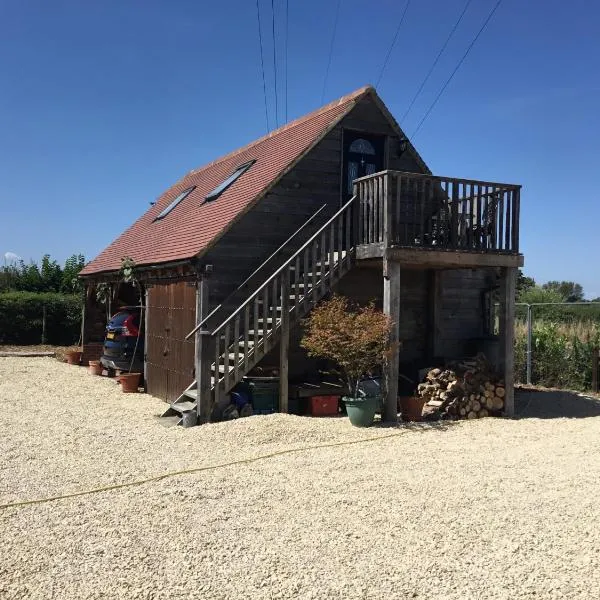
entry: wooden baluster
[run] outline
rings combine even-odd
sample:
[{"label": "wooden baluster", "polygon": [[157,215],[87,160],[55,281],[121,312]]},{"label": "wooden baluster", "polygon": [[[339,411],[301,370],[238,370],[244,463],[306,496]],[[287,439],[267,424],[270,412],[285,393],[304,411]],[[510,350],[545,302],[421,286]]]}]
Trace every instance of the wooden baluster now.
[{"label": "wooden baluster", "polygon": [[477,223],[477,234],[476,247],[480,249],[484,248],[484,238],[483,209],[483,199],[482,192],[483,186],[478,185],[477,190],[477,198],[476,215]]},{"label": "wooden baluster", "polygon": [[269,306],[269,288],[267,284],[263,290],[263,295],[262,328],[263,354],[266,354],[269,349],[269,342],[267,334],[266,336],[267,328],[267,321],[269,317],[270,313]]},{"label": "wooden baluster", "polygon": [[494,193],[492,205],[493,225],[493,250],[502,250],[504,241],[504,229],[506,225],[506,233],[509,234],[508,227],[508,222],[505,221],[504,196],[504,190],[501,188],[494,188],[495,192]]},{"label": "wooden baluster", "polygon": [[377,176],[372,179],[372,188],[373,192],[372,201],[372,211],[371,216],[373,223],[373,235],[371,243],[375,243],[379,241],[378,225],[379,207],[379,181]]},{"label": "wooden baluster", "polygon": [[472,183],[471,188],[471,197],[469,209],[469,226],[470,236],[469,245],[472,249],[475,245],[475,225],[476,195],[476,189],[478,189],[478,185]]},{"label": "wooden baluster", "polygon": [[357,219],[359,227],[360,233],[358,240],[359,240],[359,244],[365,244],[365,241],[367,234],[366,222],[365,218],[366,214],[365,201],[365,187],[364,182],[359,182],[360,197],[359,195],[360,200],[357,212]]},{"label": "wooden baluster", "polygon": [[378,229],[379,235],[378,242],[384,242],[384,222],[386,217],[385,212],[388,206],[386,189],[387,191],[387,175],[379,176],[379,210],[378,208],[379,220]]},{"label": "wooden baluster", "polygon": [[239,349],[240,327],[240,314],[238,313],[235,318],[234,323],[233,355],[234,357],[234,381],[236,384],[238,380],[239,370]]},{"label": "wooden baluster", "polygon": [[373,218],[374,202],[373,198],[374,190],[374,184],[372,179],[367,180],[368,194],[367,216],[368,230],[368,234],[367,243],[373,243],[374,237],[374,222]]},{"label": "wooden baluster", "polygon": [[382,228],[381,242],[382,242],[385,248],[392,244],[391,240],[393,236],[393,220],[392,213],[391,190],[390,186],[391,184],[390,178],[388,172],[382,176],[383,180],[382,187],[382,194],[383,204],[382,217],[383,219],[381,224]]},{"label": "wooden baluster", "polygon": [[453,248],[457,248],[458,242],[457,236],[458,232],[458,186],[455,180],[449,183],[452,188],[452,192],[451,196],[452,200],[451,207],[451,227],[450,231],[451,237],[451,245]]},{"label": "wooden baluster", "polygon": [[227,393],[230,389],[230,369],[229,358],[230,336],[230,323],[225,324],[224,337],[224,351],[223,355],[224,359],[224,392]]},{"label": "wooden baluster", "polygon": [[320,238],[320,246],[321,244],[320,252],[321,256],[320,261],[321,265],[320,266],[321,273],[320,277],[321,285],[321,296],[324,296],[326,293],[326,249],[326,236],[325,231],[323,231]]},{"label": "wooden baluster", "polygon": [[250,303],[247,303],[245,307],[244,314],[244,369],[244,373],[247,373],[249,369],[249,358],[248,354],[249,348],[249,334],[248,332],[250,328]]},{"label": "wooden baluster", "polygon": [[[402,194],[404,190],[406,179],[401,176],[398,176],[396,190],[396,204],[395,219],[397,235],[394,241],[400,245],[405,245],[405,241],[407,238],[407,224],[402,211]],[[403,226],[402,233],[400,228],[401,224]]]},{"label": "wooden baluster", "polygon": [[345,251],[346,253],[344,261],[344,272],[348,270],[348,266],[350,259],[350,251],[352,246],[351,235],[352,214],[352,210],[356,203],[354,203],[345,211]]},{"label": "wooden baluster", "polygon": [[329,245],[329,287],[331,288],[333,285],[335,272],[334,268],[335,262],[335,227],[333,222],[330,226]]},{"label": "wooden baluster", "polygon": [[344,227],[343,229],[345,213],[343,213],[337,217],[337,223],[336,246],[338,254],[337,274],[339,279],[341,276],[343,267],[344,233]]},{"label": "wooden baluster", "polygon": [[[273,277],[272,288],[272,310],[271,317],[272,321],[270,329],[271,333],[272,333],[271,338],[271,346],[275,346],[274,345],[275,332],[277,327],[277,321],[278,307],[281,307],[283,311],[282,301],[280,297],[281,287],[279,284],[279,280],[280,276]],[[296,296],[295,302],[297,305],[298,299]]]},{"label": "wooden baluster", "polygon": [[219,368],[221,360],[221,352],[220,348],[221,340],[221,332],[219,331],[214,335],[215,351],[215,355],[214,386],[214,401],[215,405],[219,400],[220,390],[220,373]]},{"label": "wooden baluster", "polygon": [[[511,250],[511,227],[513,220],[512,210],[513,206],[509,198],[507,198],[506,207],[505,235],[504,248],[507,251]],[[502,238],[499,243],[502,244]],[[504,189],[502,193],[504,197]]]},{"label": "wooden baluster", "polygon": [[316,239],[312,242],[311,251],[312,258],[311,275],[311,307],[315,307],[317,300],[317,260],[318,244]]},{"label": "wooden baluster", "polygon": [[258,349],[259,337],[258,333],[259,323],[259,309],[260,305],[259,298],[260,294],[258,292],[254,298],[253,315],[253,345],[254,363],[256,363],[258,359]]},{"label": "wooden baluster", "polygon": [[300,311],[300,306],[301,304],[300,297],[302,297],[302,304],[304,301],[304,294],[307,292],[301,290],[301,272],[300,267],[301,263],[300,258],[300,254],[296,258],[295,263],[294,286],[296,298],[294,309],[294,314],[295,318],[298,318]]},{"label": "wooden baluster", "polygon": [[519,252],[519,230],[520,208],[520,187],[513,188],[511,196],[512,200],[512,230],[511,228],[512,240],[511,251],[517,253]]},{"label": "wooden baluster", "polygon": [[303,311],[305,315],[308,310],[309,294],[309,280],[308,276],[309,270],[309,248],[305,248],[303,252],[303,273],[302,277],[304,289],[303,298]]},{"label": "wooden baluster", "polygon": [[426,215],[427,213],[426,229],[424,237],[424,245],[431,246],[433,239],[433,228],[434,214],[437,212],[434,208],[434,197],[435,191],[433,179],[427,178],[427,186],[428,192],[426,196],[427,200]]}]

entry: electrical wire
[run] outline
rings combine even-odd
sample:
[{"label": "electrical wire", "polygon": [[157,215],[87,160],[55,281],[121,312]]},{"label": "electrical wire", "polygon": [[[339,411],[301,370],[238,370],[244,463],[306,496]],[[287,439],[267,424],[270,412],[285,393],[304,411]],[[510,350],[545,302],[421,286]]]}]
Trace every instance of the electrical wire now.
[{"label": "electrical wire", "polygon": [[321,104],[323,104],[325,96],[326,86],[331,63],[334,44],[339,16],[339,11],[341,3],[341,0],[338,0],[335,15],[332,35],[330,44],[329,53],[325,74],[321,98]]},{"label": "electrical wire", "polygon": [[285,36],[285,121],[288,122],[288,46],[289,24],[289,0],[286,0],[286,13]]},{"label": "electrical wire", "polygon": [[280,126],[279,125],[278,104],[278,96],[277,73],[276,48],[275,23],[274,0],[271,0],[272,16],[272,27],[273,49],[273,57],[274,79],[275,108],[275,119],[276,127]]},{"label": "electrical wire", "polygon": [[463,18],[472,0],[467,0],[467,1],[458,19],[451,30],[446,40],[442,46],[431,66],[411,101],[408,107],[400,120],[400,124],[404,121],[410,112],[415,102],[419,96],[441,57],[451,39]]},{"label": "electrical wire", "polygon": [[263,51],[263,46],[261,29],[260,8],[259,4],[259,0],[256,0],[257,15],[258,23],[258,32],[260,48],[261,65],[262,73],[263,91],[264,95],[265,113],[267,132],[268,134],[270,130],[268,111],[267,97],[266,86],[265,73]]},{"label": "electrical wire", "polygon": [[446,81],[414,131],[410,137],[414,137],[421,127],[439,100],[441,96],[466,58],[479,37],[484,30],[503,0],[498,0],[481,27],[467,48],[465,52],[452,72],[450,76]]},{"label": "electrical wire", "polygon": [[376,87],[378,87],[383,75],[385,69],[389,60],[390,56],[395,45],[401,28],[405,18],[411,0],[407,0],[405,7],[402,14],[393,39],[391,44],[389,48],[376,83]]}]

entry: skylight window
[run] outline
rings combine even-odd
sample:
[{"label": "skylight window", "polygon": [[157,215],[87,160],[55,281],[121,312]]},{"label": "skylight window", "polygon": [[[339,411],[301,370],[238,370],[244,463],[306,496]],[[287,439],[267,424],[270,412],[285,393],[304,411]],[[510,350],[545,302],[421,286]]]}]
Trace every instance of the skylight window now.
[{"label": "skylight window", "polygon": [[168,214],[182,201],[194,190],[196,186],[191,186],[193,187],[188,188],[182,192],[153,220],[159,220],[164,218]]},{"label": "skylight window", "polygon": [[208,194],[205,199],[207,201],[211,201],[216,199],[231,185],[244,173],[257,161],[252,160],[236,168],[236,170],[230,175],[221,183]]}]

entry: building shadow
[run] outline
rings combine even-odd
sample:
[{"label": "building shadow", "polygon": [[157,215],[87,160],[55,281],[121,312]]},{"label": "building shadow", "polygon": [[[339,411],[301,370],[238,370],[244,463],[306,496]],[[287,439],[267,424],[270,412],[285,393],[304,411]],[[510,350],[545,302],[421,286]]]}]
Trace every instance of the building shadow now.
[{"label": "building shadow", "polygon": [[538,418],[542,419],[561,418],[583,418],[600,416],[600,398],[580,392],[557,390],[544,390],[524,388],[517,388],[515,392],[515,418]]}]

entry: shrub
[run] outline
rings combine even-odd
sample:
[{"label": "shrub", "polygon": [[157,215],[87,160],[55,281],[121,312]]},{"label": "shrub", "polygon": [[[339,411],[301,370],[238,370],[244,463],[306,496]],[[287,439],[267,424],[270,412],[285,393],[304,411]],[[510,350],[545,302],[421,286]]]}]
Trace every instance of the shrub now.
[{"label": "shrub", "polygon": [[0,343],[9,344],[41,344],[42,332],[43,306],[46,306],[46,343],[57,345],[68,345],[76,342],[80,334],[82,305],[80,296],[55,293],[17,292],[0,293]]},{"label": "shrub", "polygon": [[[591,368],[593,348],[600,346],[600,327],[595,323],[590,322],[566,323],[556,323],[545,321],[539,321],[534,324],[532,335],[532,383],[543,386],[564,388],[584,391],[590,389],[592,376]],[[527,330],[525,321],[517,321],[515,329],[515,378],[521,382],[526,382],[526,360]]]},{"label": "shrub", "polygon": [[389,337],[391,325],[389,318],[371,304],[361,308],[350,306],[348,299],[340,296],[335,296],[316,307],[305,322],[305,332],[301,344],[308,352],[309,356],[319,357],[331,360],[339,366],[343,378],[353,397],[358,397],[358,384],[363,377],[380,368],[388,357],[389,351]]}]

